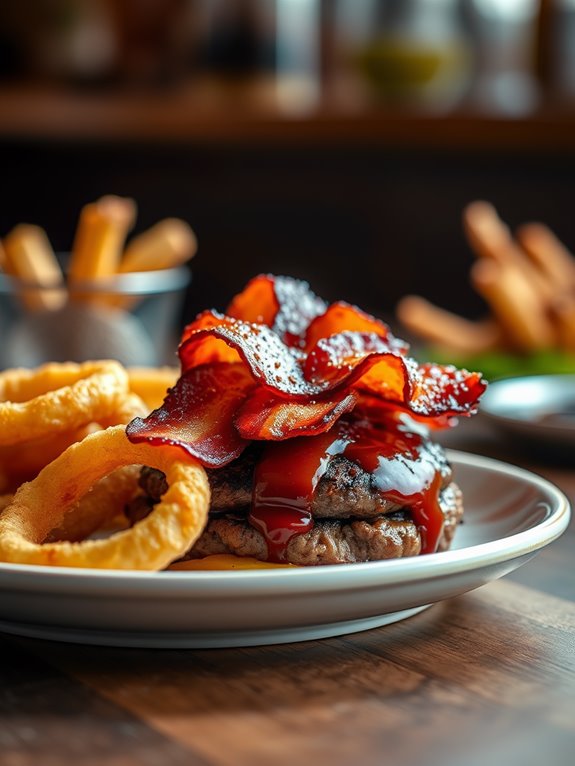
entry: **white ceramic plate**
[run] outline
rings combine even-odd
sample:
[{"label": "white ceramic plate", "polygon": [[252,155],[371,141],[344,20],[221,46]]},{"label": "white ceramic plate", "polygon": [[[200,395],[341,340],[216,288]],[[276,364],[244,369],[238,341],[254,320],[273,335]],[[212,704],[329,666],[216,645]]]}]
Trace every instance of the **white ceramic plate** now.
[{"label": "white ceramic plate", "polygon": [[513,435],[537,443],[570,448],[575,447],[575,375],[538,375],[503,379],[490,384],[481,401],[481,412],[496,425]]},{"label": "white ceramic plate", "polygon": [[313,568],[215,572],[201,571],[153,573],[96,571],[0,564],[0,630],[20,635],[83,643],[136,647],[182,647],[196,648],[242,646],[289,642],[335,636],[381,626],[409,616],[435,602],[469,591],[512,571],[561,534],[567,526],[570,512],[567,499],[554,485],[531,473],[494,460],[458,452],[449,452],[455,475],[465,495],[465,522],[457,531],[454,548],[447,552],[399,560]]}]

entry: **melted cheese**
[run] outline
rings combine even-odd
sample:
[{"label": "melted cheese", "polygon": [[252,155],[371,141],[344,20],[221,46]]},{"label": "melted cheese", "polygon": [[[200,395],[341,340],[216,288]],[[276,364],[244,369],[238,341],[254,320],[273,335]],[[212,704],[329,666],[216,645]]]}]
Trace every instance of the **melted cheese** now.
[{"label": "melted cheese", "polygon": [[169,571],[219,570],[235,570],[258,569],[284,568],[294,566],[290,564],[277,564],[258,560],[254,558],[246,557],[239,557],[228,554],[217,554],[208,556],[204,558],[177,562],[168,567]]}]

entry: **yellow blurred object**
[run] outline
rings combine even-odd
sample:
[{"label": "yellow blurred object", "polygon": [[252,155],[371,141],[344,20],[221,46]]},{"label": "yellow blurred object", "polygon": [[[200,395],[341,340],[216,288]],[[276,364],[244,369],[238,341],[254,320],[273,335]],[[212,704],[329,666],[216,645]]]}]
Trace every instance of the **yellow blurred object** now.
[{"label": "yellow blurred object", "polygon": [[[575,259],[567,249],[544,224],[532,223],[520,227],[515,239],[490,202],[476,201],[466,207],[463,214],[464,229],[470,245],[478,258],[470,273],[471,283],[489,306],[490,314],[484,321],[472,322],[442,309],[417,296],[407,296],[398,303],[397,317],[414,334],[433,344],[438,351],[459,360],[491,353],[506,353],[545,359],[548,352],[562,354],[575,352]],[[557,363],[563,365],[563,360],[558,358]]]},{"label": "yellow blurred object", "polygon": [[31,287],[23,287],[21,297],[26,308],[33,311],[59,309],[65,302],[65,291],[59,288],[64,286],[64,278],[56,257],[45,233],[40,227],[27,224],[19,224],[4,239],[4,262],[3,269],[11,276],[16,277],[24,283],[28,283],[45,289],[35,290]]},{"label": "yellow blurred object", "polygon": [[173,367],[165,366],[163,367],[128,367],[129,386],[131,391],[139,396],[151,410],[156,409],[161,406],[169,388],[175,384],[179,376],[179,369]]},{"label": "yellow blurred object", "polygon": [[254,558],[247,557],[243,558],[228,554],[215,554],[199,559],[194,559],[173,563],[168,569],[172,571],[223,570],[246,570],[261,569],[284,568],[294,568],[293,564],[277,564],[258,560]]},{"label": "yellow blurred object", "polygon": [[184,221],[176,218],[169,218],[163,220],[138,236],[134,237],[127,247],[119,267],[119,272],[132,272],[171,268],[181,265],[193,257],[197,249],[197,241],[194,233],[190,226]]},{"label": "yellow blurred object", "polygon": [[183,264],[196,253],[197,243],[194,232],[183,220],[172,218],[161,221],[126,245],[127,236],[135,223],[137,208],[133,199],[106,194],[83,207],[80,214],[68,268],[62,269],[42,228],[21,224],[8,235],[0,252],[0,323],[4,331],[0,348],[0,368],[19,366],[35,367],[47,361],[84,361],[94,358],[114,358],[126,365],[158,365],[170,363],[177,339],[174,325],[190,276]]},{"label": "yellow blurred object", "polygon": [[95,202],[84,206],[81,212],[72,252],[68,275],[71,284],[85,282],[115,274],[118,270],[126,238],[135,221],[136,211],[135,203],[129,199],[108,195]]}]

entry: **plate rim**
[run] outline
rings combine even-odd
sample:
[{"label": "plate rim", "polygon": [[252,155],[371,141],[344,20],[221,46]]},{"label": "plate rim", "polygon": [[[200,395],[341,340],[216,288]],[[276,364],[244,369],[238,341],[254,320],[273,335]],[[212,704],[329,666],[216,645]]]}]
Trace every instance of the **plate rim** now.
[{"label": "plate rim", "polygon": [[512,414],[504,414],[499,407],[494,407],[491,400],[496,394],[492,393],[507,387],[520,387],[523,383],[534,382],[549,384],[551,380],[553,384],[568,381],[573,381],[575,392],[575,373],[550,373],[548,374],[540,374],[509,376],[491,382],[482,399],[480,414],[497,424],[524,431],[530,430],[539,434],[551,434],[559,438],[569,437],[575,441],[575,426],[555,424],[542,424],[534,420],[516,417]]},{"label": "plate rim", "polygon": [[[508,475],[537,488],[549,507],[548,514],[528,529],[494,540],[438,553],[400,559],[291,569],[157,572],[129,570],[108,570],[0,563],[0,584],[27,590],[26,584],[33,580],[36,590],[52,592],[56,589],[70,593],[81,592],[89,580],[90,594],[122,597],[123,591],[129,590],[131,597],[148,597],[159,592],[178,597],[187,594],[201,598],[209,598],[224,587],[239,596],[243,591],[263,595],[267,592],[303,590],[323,592],[361,588],[434,579],[457,572],[461,573],[535,553],[558,538],[567,528],[571,514],[570,500],[555,484],[534,472],[497,459],[459,450],[447,449],[450,462],[485,471]],[[198,593],[191,585],[198,585]]]}]

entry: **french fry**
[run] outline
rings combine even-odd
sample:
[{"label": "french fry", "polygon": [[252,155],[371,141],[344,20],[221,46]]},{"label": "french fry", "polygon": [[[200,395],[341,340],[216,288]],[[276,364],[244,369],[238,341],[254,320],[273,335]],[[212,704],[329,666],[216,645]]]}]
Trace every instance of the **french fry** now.
[{"label": "french fry", "polygon": [[[58,309],[66,302],[63,275],[54,252],[44,231],[40,227],[27,224],[19,224],[4,239],[5,272],[30,285],[22,288],[21,298],[26,308],[33,311]],[[36,284],[38,290],[31,286]]]},{"label": "french fry", "polygon": [[557,300],[552,309],[552,314],[556,324],[560,347],[564,350],[570,352],[575,352],[575,300],[572,298],[565,297]]},{"label": "french fry", "polygon": [[0,272],[5,272],[7,264],[5,252],[4,248],[1,242],[0,243]]},{"label": "french fry", "polygon": [[[133,273],[173,268],[186,262],[195,254],[197,247],[197,241],[194,233],[189,225],[181,219],[170,218],[162,221],[133,239],[127,247],[119,267],[118,273]],[[106,304],[129,312],[140,299],[136,296],[131,297],[118,295],[114,296],[106,296]]]},{"label": "french fry", "polygon": [[404,326],[416,335],[444,348],[450,353],[464,355],[479,354],[495,349],[500,343],[502,334],[496,322],[489,320],[473,322],[436,306],[422,297],[410,295],[401,300],[397,308],[397,315]]},{"label": "french fry", "polygon": [[463,212],[464,231],[472,248],[479,256],[501,261],[517,257],[511,238],[509,230],[499,217],[493,205],[484,201],[475,201],[466,206]]},{"label": "french fry", "polygon": [[185,221],[174,218],[169,218],[161,221],[132,240],[127,247],[119,267],[119,272],[133,272],[172,268],[181,265],[194,256],[197,250],[197,242],[195,234],[191,228]]},{"label": "french fry", "polygon": [[471,276],[473,285],[488,303],[508,338],[519,351],[528,352],[549,348],[555,345],[555,332],[544,303],[536,287],[527,277],[524,271],[513,263],[484,259],[476,262],[472,267]]},{"label": "french fry", "polygon": [[528,223],[518,228],[515,239],[490,202],[474,201],[463,210],[463,224],[469,244],[478,257],[471,270],[471,283],[489,305],[489,318],[480,322],[473,322],[439,308],[416,296],[408,296],[398,303],[397,315],[401,322],[416,335],[443,348],[449,354],[471,355],[498,350],[523,354],[556,349],[575,354],[575,258],[546,225],[538,223]]},{"label": "french fry", "polygon": [[85,205],[81,212],[73,246],[69,270],[69,280],[71,285],[111,276],[117,272],[126,238],[134,224],[136,213],[136,207],[133,200],[110,195],[101,198],[97,202]]},{"label": "french fry", "polygon": [[516,270],[524,271],[526,279],[534,285],[539,295],[546,301],[550,302],[554,297],[555,292],[552,284],[549,280],[546,272],[541,270],[532,262],[528,259],[512,237],[509,229],[499,217],[494,207],[488,202],[476,201],[466,207],[463,214],[464,229],[472,249],[481,257],[503,264],[512,264]]},{"label": "french fry", "polygon": [[519,242],[532,261],[547,278],[557,292],[562,292],[575,289],[575,259],[563,244],[548,227],[541,223],[528,223],[518,228],[516,235]]}]

